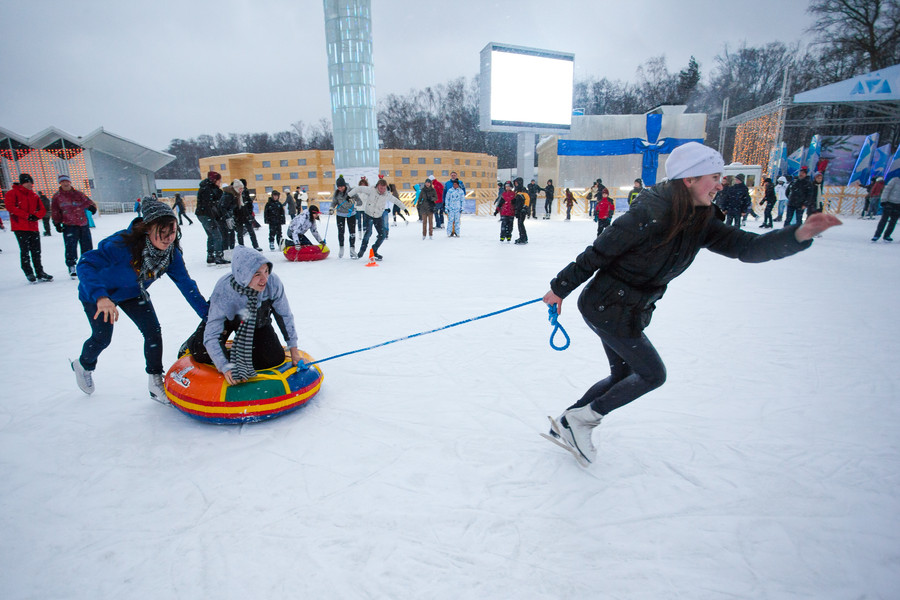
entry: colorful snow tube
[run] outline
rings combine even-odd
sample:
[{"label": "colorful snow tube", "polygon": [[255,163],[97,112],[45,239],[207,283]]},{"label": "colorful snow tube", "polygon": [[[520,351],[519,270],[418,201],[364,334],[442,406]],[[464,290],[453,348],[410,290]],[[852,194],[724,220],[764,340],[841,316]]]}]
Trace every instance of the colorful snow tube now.
[{"label": "colorful snow tube", "polygon": [[321,246],[317,245],[312,245],[298,246],[290,245],[283,249],[284,256],[290,261],[294,262],[315,261],[322,260],[328,257],[330,250],[326,245]]},{"label": "colorful snow tube", "polygon": [[[299,371],[289,360],[274,368],[258,371],[256,376],[245,382],[230,386],[214,366],[196,363],[190,355],[186,355],[176,361],[166,374],[165,381],[166,394],[173,406],[190,417],[213,424],[239,424],[256,422],[280,416],[299,408],[317,394],[324,379],[321,370],[315,365]],[[312,357],[301,351],[301,357],[305,363],[313,362]]]}]

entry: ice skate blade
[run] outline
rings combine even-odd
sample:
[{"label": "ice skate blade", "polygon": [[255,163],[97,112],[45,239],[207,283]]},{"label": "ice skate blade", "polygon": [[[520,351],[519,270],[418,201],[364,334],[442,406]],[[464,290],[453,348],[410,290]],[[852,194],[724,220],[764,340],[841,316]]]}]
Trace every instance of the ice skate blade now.
[{"label": "ice skate blade", "polygon": [[589,467],[590,463],[580,452],[577,448],[569,445],[562,437],[560,433],[561,427],[552,417],[548,416],[552,429],[561,437],[558,439],[545,433],[540,433],[541,436],[558,446],[571,453],[581,466],[585,468]]}]

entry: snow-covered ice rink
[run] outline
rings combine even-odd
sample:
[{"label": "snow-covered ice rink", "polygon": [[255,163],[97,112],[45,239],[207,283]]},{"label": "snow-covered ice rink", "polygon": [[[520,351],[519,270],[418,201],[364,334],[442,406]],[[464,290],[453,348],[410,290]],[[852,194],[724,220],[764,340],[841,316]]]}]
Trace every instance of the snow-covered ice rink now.
[{"label": "snow-covered ice rink", "polygon": [[[647,331],[668,367],[667,385],[608,416],[598,430],[598,462],[585,471],[569,454],[539,437],[556,415],[609,372],[599,340],[582,322],[573,295],[564,303],[561,319],[573,341],[564,353],[550,349],[547,311],[542,303],[322,364],[324,387],[305,408],[272,421],[239,427],[206,425],[148,399],[140,333],[124,315],[94,374],[97,392],[89,398],[78,390],[67,360],[76,358],[90,329],[63,261],[62,236],[42,237],[44,266],[56,281],[29,286],[21,271],[13,234],[0,231],[0,373],[0,599],[201,598],[382,598],[853,599],[896,598],[900,587],[900,377],[898,334],[899,244],[869,243],[877,222],[850,217],[797,257],[751,266],[702,251],[691,270],[671,284]],[[529,246],[500,245],[496,218],[463,216],[461,238],[422,241],[418,223],[393,228],[377,269],[337,255],[335,222],[326,233],[333,256],[319,263],[286,263],[280,254],[268,252],[290,295],[303,349],[318,359],[439,327],[543,296],[551,278],[593,240],[592,221],[528,220]],[[163,327],[166,366],[198,322],[195,315],[167,277],[149,289]],[[204,230],[198,223],[184,228],[185,261],[205,296],[227,269],[206,266]],[[128,224],[128,215],[97,218],[94,243]]]}]

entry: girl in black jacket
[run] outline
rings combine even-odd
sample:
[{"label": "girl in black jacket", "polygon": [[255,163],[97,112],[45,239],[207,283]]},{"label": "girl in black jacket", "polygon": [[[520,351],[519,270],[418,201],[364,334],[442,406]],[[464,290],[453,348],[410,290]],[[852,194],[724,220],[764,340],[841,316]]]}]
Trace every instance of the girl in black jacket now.
[{"label": "girl in black jacket", "polygon": [[833,215],[819,213],[810,217],[805,224],[758,235],[725,225],[720,211],[711,204],[721,186],[719,181],[724,163],[718,152],[699,143],[690,142],[675,149],[666,161],[667,181],[647,189],[625,214],[618,218],[581,254],[552,280],[543,301],[560,311],[563,300],[584,282],[594,277],[579,297],[578,307],[589,327],[600,337],[610,365],[610,376],[594,385],[556,420],[550,418],[552,428],[547,438],[571,452],[584,467],[593,461],[596,451],[590,436],[605,415],[663,384],[666,377],[665,365],[644,332],[656,303],[663,295],[669,282],[687,269],[702,248],[745,262],[760,262],[789,256],[809,247],[813,236],[841,222]]}]

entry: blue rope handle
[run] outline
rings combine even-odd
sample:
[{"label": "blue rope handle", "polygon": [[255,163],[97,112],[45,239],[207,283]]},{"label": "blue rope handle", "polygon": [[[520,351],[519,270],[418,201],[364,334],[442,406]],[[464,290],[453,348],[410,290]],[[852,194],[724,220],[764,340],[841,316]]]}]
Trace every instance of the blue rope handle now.
[{"label": "blue rope handle", "polygon": [[[525,306],[531,304],[542,301],[542,298],[538,298],[486,314],[454,323],[432,330],[417,333],[360,349],[343,353],[309,363],[298,364],[297,369],[302,370],[316,364],[342,357],[370,350],[398,342],[429,334],[460,325],[493,316]],[[557,325],[560,329],[562,327]]]},{"label": "blue rope handle", "polygon": [[[550,323],[554,327],[549,340],[550,345],[554,350],[561,351],[566,350],[570,344],[570,338],[564,328],[558,321],[558,315],[556,305],[548,305],[549,319]],[[554,343],[554,337],[560,331],[565,338],[565,345],[559,346]]]}]

